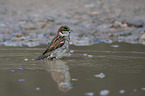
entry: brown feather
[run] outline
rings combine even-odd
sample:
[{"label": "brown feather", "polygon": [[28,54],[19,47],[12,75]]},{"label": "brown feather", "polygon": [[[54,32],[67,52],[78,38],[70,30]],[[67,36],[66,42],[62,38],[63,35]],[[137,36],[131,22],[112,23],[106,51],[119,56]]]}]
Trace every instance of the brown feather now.
[{"label": "brown feather", "polygon": [[43,55],[54,50],[63,46],[65,42],[65,38],[64,40],[61,36],[56,36],[52,41],[49,47],[44,51]]},{"label": "brown feather", "polygon": [[38,60],[46,58],[50,55],[45,53],[48,53],[63,46],[65,42],[65,40],[61,35],[60,37],[59,32],[66,31],[70,31],[70,28],[67,26],[61,26],[58,31],[57,34],[57,35],[51,42],[48,46],[46,50],[44,51],[42,55],[35,59],[36,60]]}]

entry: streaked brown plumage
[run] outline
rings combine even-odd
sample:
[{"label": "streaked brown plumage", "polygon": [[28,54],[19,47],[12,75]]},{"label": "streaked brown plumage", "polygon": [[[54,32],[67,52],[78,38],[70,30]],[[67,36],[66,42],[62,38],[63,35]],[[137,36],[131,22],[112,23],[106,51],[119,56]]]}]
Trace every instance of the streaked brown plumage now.
[{"label": "streaked brown plumage", "polygon": [[[70,28],[68,26],[61,26],[58,31],[58,29],[57,36],[51,41],[51,43],[48,45],[47,49],[43,52],[44,53],[34,60],[40,60],[40,59],[49,58],[49,59],[53,59],[53,58],[61,58],[62,56],[59,56],[59,50],[60,50],[60,52],[62,51],[66,51],[68,49],[69,39],[71,38],[69,37],[70,35],[69,35],[71,31]],[[65,47],[64,48],[62,48],[64,45],[66,46],[66,50]],[[67,34],[63,34],[67,32]],[[60,55],[62,54],[61,52]],[[67,44],[65,44],[67,42]],[[57,50],[56,52],[55,50]],[[61,47],[61,50],[60,50]],[[58,50],[59,49],[59,50]],[[64,49],[64,50],[63,50]],[[56,53],[57,52],[57,53]]]}]

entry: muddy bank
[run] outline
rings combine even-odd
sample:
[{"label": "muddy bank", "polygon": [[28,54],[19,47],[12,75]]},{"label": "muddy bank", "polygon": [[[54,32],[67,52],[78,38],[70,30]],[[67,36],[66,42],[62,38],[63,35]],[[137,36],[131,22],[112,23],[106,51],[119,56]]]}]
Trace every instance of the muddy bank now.
[{"label": "muddy bank", "polygon": [[144,0],[134,1],[136,0],[115,0],[117,1],[111,0],[107,0],[109,1],[103,0],[65,0],[61,1],[57,0],[50,1],[40,0],[10,0],[4,1],[6,0],[1,0],[0,3],[0,45],[11,46],[21,46],[26,45],[30,47],[36,46],[42,44],[47,44],[56,34],[57,29],[62,25],[68,25],[74,31],[71,35],[71,44],[79,46],[90,45],[102,42],[108,43],[117,42],[124,42],[141,44],[145,44],[145,23]]}]

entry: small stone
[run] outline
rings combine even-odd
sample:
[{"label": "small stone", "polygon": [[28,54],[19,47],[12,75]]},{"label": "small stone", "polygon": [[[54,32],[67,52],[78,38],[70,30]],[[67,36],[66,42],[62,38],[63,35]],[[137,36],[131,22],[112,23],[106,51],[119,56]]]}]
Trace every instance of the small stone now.
[{"label": "small stone", "polygon": [[143,34],[140,38],[140,39],[144,39],[145,41],[145,34]]},{"label": "small stone", "polygon": [[40,89],[40,87],[36,87],[36,90],[39,91]]},{"label": "small stone", "polygon": [[121,95],[122,94],[125,93],[125,90],[120,90]]},{"label": "small stone", "polygon": [[133,92],[137,92],[137,89],[133,89]]},{"label": "small stone", "polygon": [[28,59],[26,58],[23,60],[28,61]]},{"label": "small stone", "polygon": [[100,95],[103,96],[105,96],[109,94],[110,93],[109,90],[102,90],[101,92],[100,90]]},{"label": "small stone", "polygon": [[105,74],[103,73],[101,73],[93,76],[100,78],[104,78],[105,76]]},{"label": "small stone", "polygon": [[72,79],[72,81],[78,81],[78,79],[74,79],[76,78]]},{"label": "small stone", "polygon": [[104,11],[104,12],[109,13],[111,12],[109,11],[111,10],[107,9],[105,10]]},{"label": "small stone", "polygon": [[89,92],[84,95],[90,96],[94,96],[94,92]]},{"label": "small stone", "polygon": [[23,68],[18,68],[19,70],[23,70]]},{"label": "small stone", "polygon": [[143,20],[124,20],[123,22],[127,24],[129,26],[139,27],[143,27],[144,23]]},{"label": "small stone", "polygon": [[124,32],[120,32],[119,35],[122,36],[129,36],[133,34],[129,31],[122,31]]},{"label": "small stone", "polygon": [[31,59],[33,61],[36,59]]},{"label": "small stone", "polygon": [[67,88],[68,87],[72,86],[72,84],[66,84]]},{"label": "small stone", "polygon": [[74,44],[72,43],[74,42],[69,42],[70,45]]},{"label": "small stone", "polygon": [[127,28],[128,26],[126,23],[124,24],[119,25],[124,28]]},{"label": "small stone", "polygon": [[132,51],[132,53],[139,53],[136,51]]},{"label": "small stone", "polygon": [[101,40],[102,42],[107,43],[112,43],[114,41],[110,40]]},{"label": "small stone", "polygon": [[88,55],[84,53],[83,56],[87,56]]},{"label": "small stone", "polygon": [[93,4],[87,4],[83,7],[88,8],[92,8],[96,6]]},{"label": "small stone", "polygon": [[73,39],[76,41],[73,41],[73,44],[77,46],[89,46],[94,44],[93,39],[93,37],[83,37],[79,39]]},{"label": "small stone", "polygon": [[22,37],[23,35],[19,33],[14,36],[16,37]]},{"label": "small stone", "polygon": [[69,51],[72,53],[75,51],[73,50]]},{"label": "small stone", "polygon": [[11,70],[11,72],[15,72],[15,70]]},{"label": "small stone", "polygon": [[19,82],[21,82],[25,81],[25,79],[18,79]]},{"label": "small stone", "polygon": [[6,27],[6,24],[0,24],[0,26],[1,28]]},{"label": "small stone", "polygon": [[110,45],[115,48],[119,47],[119,45]]},{"label": "small stone", "polygon": [[142,88],[140,89],[144,91],[145,91],[145,87],[144,87]]},{"label": "small stone", "polygon": [[94,12],[90,13],[90,15],[99,15],[99,13],[97,12]]},{"label": "small stone", "polygon": [[6,30],[3,32],[8,33],[12,32],[10,31],[12,30]]},{"label": "small stone", "polygon": [[92,58],[94,56],[92,55],[88,55],[88,57]]}]

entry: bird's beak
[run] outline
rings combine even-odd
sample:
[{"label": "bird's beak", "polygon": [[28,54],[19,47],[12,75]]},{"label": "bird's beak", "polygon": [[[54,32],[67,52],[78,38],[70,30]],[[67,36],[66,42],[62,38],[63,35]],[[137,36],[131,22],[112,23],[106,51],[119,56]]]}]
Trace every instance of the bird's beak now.
[{"label": "bird's beak", "polygon": [[69,32],[72,32],[74,30],[69,30]]}]

